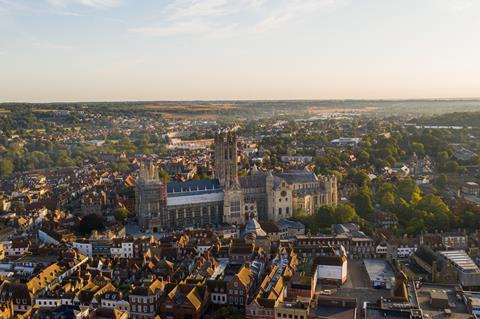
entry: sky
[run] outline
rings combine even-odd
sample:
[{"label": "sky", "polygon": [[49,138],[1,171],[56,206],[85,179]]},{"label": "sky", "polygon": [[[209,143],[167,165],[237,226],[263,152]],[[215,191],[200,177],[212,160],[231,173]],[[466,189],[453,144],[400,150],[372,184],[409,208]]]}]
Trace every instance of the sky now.
[{"label": "sky", "polygon": [[398,99],[421,98],[459,98],[480,97],[480,0],[0,0],[0,102],[36,102],[162,100],[271,99]]}]

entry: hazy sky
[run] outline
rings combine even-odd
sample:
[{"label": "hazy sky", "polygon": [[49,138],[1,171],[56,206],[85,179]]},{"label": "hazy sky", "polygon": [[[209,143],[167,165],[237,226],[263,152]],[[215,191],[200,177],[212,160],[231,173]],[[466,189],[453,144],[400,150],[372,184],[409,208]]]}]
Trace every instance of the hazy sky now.
[{"label": "hazy sky", "polygon": [[53,101],[211,99],[413,98],[480,97],[480,0],[0,0],[0,101]]}]

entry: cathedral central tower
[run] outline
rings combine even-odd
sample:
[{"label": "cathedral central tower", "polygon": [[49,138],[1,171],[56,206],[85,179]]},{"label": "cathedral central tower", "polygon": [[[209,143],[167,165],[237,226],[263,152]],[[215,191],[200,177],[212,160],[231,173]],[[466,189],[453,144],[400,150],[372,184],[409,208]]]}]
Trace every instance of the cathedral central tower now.
[{"label": "cathedral central tower", "polygon": [[215,136],[214,155],[215,173],[215,177],[219,179],[220,184],[224,189],[225,194],[224,199],[224,222],[232,224],[244,224],[245,222],[244,197],[240,187],[238,175],[237,152],[238,148],[237,143],[237,137],[235,132],[229,131],[220,131]]},{"label": "cathedral central tower", "polygon": [[237,154],[237,141],[236,132],[222,131],[215,135],[215,177],[219,179],[221,186],[227,188],[236,188],[239,184],[238,177]]}]

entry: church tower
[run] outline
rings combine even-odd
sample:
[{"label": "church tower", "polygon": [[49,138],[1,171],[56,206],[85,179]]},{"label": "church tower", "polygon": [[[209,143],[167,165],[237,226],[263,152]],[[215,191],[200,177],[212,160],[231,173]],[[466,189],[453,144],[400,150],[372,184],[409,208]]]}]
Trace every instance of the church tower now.
[{"label": "church tower", "polygon": [[237,138],[235,132],[226,131],[221,131],[215,135],[215,177],[219,179],[221,186],[227,188],[235,188],[239,183],[238,177],[237,154],[238,149],[237,146]]},{"label": "church tower", "polygon": [[214,157],[215,171],[215,177],[219,179],[220,184],[224,189],[224,222],[231,224],[245,224],[245,218],[244,197],[241,190],[238,175],[237,152],[237,137],[235,132],[227,131],[221,131],[215,134]]},{"label": "church tower", "polygon": [[136,184],[136,212],[139,224],[144,231],[148,229],[154,232],[160,231],[163,227],[167,225],[166,202],[166,188],[159,176],[157,167],[151,163],[147,164],[141,163],[139,174]]}]

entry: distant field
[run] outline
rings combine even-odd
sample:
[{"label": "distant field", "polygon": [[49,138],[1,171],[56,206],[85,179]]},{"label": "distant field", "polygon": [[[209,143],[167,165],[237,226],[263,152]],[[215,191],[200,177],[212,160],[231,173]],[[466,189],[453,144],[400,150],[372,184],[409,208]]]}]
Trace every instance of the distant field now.
[{"label": "distant field", "polygon": [[175,119],[182,120],[214,120],[218,118],[220,114],[207,114],[201,113],[197,114],[189,112],[181,113],[156,112],[164,118],[171,120]]},{"label": "distant field", "polygon": [[307,108],[307,112],[313,114],[318,114],[339,113],[363,113],[375,111],[379,109],[379,107],[369,106],[356,108],[334,107],[322,107],[312,106],[314,107],[309,107]]},{"label": "distant field", "polygon": [[38,128],[34,129],[27,129],[26,131],[27,133],[31,133],[35,131],[36,132],[40,132],[44,133],[45,131],[45,129],[43,128]]},{"label": "distant field", "polygon": [[39,108],[41,109],[33,109],[32,112],[41,113],[45,113],[58,111],[59,110],[51,109],[43,109]]},{"label": "distant field", "polygon": [[191,104],[185,105],[181,104],[175,105],[166,105],[152,104],[141,106],[138,108],[148,111],[158,111],[156,113],[167,119],[194,120],[213,120],[218,118],[218,117],[226,112],[232,111],[238,109],[238,107],[232,104],[215,103],[203,104]]},{"label": "distant field", "polygon": [[423,115],[428,116],[456,112],[480,112],[480,99],[453,100],[445,99],[437,100],[433,99],[405,100],[350,100],[228,100],[206,101],[147,101],[111,102],[45,103],[17,103],[0,103],[0,113],[8,114],[12,110],[29,109],[37,114],[48,113],[63,110],[86,110],[114,114],[121,112],[134,114],[143,113],[157,114],[169,119],[189,119],[198,120],[203,119],[207,120],[227,118],[227,119],[242,118],[251,119],[270,118],[274,116],[280,116],[288,118],[319,116],[336,113],[351,113],[374,114],[378,116],[394,116],[398,115],[419,116]]},{"label": "distant field", "polygon": [[155,104],[151,105],[145,105],[140,108],[147,110],[158,110],[164,112],[175,112],[173,111],[182,112],[211,112],[217,110],[228,110],[237,108],[236,106],[229,104],[210,104],[206,105],[204,104],[182,105],[181,104],[177,105],[158,105]]}]

